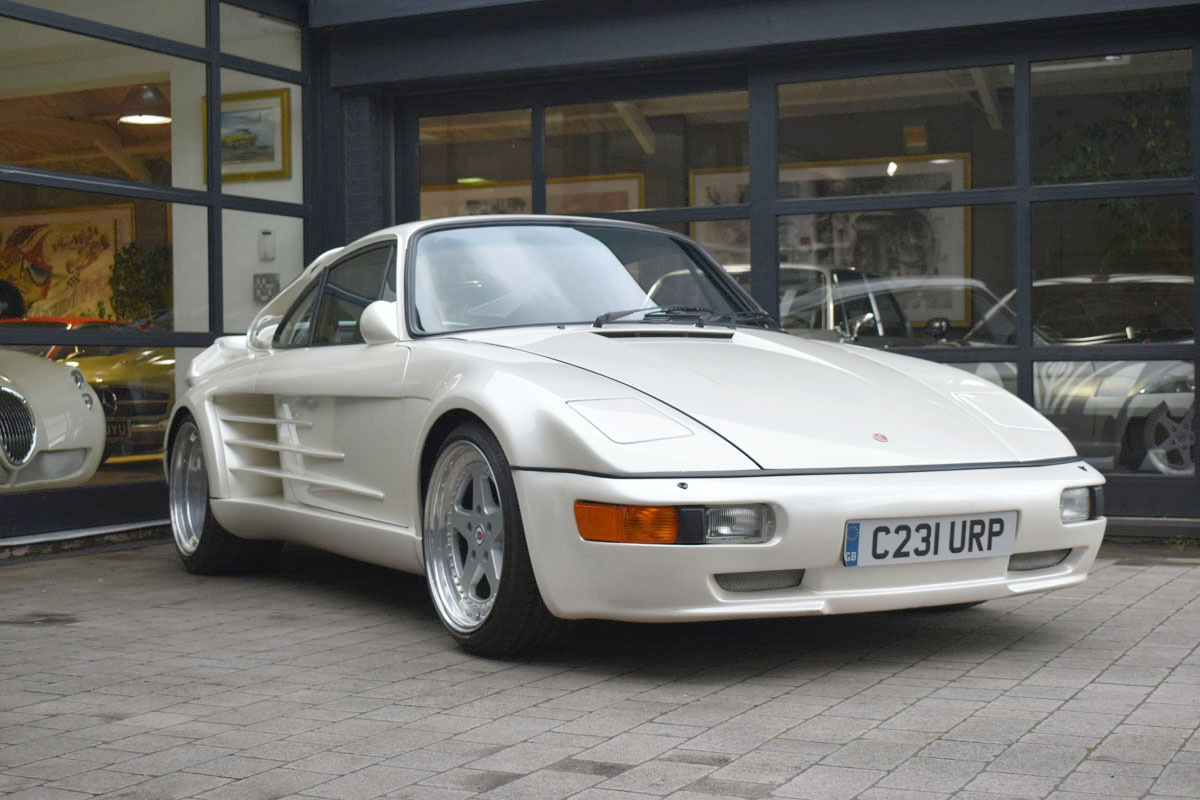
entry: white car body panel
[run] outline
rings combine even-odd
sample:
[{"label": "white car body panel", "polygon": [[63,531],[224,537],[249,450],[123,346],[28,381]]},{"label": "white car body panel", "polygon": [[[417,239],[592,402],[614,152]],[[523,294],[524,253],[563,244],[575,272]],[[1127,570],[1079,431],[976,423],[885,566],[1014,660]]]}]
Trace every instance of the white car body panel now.
[{"label": "white car body panel", "polygon": [[[82,388],[75,386],[71,368],[32,355],[0,349],[0,386],[22,396],[33,415],[36,432],[32,455],[28,460],[16,465],[7,459],[0,447],[0,492],[25,491],[76,485],[90,479],[98,466],[103,453],[105,438],[105,422],[100,402],[92,388],[85,383]],[[91,408],[85,404],[84,396],[91,397]]]},{"label": "white car body panel", "polygon": [[[406,571],[421,573],[422,458],[446,431],[446,420],[477,418],[494,434],[511,466],[538,588],[549,610],[563,617],[676,620],[864,611],[980,600],[1082,581],[1104,531],[1104,518],[1066,525],[1059,521],[1058,499],[1064,488],[1102,485],[1103,476],[1080,461],[1062,434],[1021,401],[991,383],[956,368],[861,348],[743,327],[634,323],[547,325],[414,337],[405,323],[404,279],[397,280],[398,302],[376,301],[363,316],[363,334],[373,343],[273,350],[269,334],[324,267],[381,242],[395,242],[401,271],[410,237],[443,220],[398,226],[323,255],[254,318],[248,336],[224,337],[193,361],[170,430],[185,412],[196,420],[203,443],[213,514],[221,525],[243,539],[285,539]],[[1071,547],[1071,556],[1056,567],[1027,574],[1006,572],[1007,557],[852,569],[839,562],[846,520],[971,513],[1018,511],[1017,553]],[[767,503],[779,522],[771,542],[746,545],[628,545],[584,541],[575,526],[573,503],[577,500],[622,504]],[[793,590],[738,594],[719,589],[713,574],[805,569],[805,583]],[[578,221],[551,217],[504,217],[498,223]]]}]

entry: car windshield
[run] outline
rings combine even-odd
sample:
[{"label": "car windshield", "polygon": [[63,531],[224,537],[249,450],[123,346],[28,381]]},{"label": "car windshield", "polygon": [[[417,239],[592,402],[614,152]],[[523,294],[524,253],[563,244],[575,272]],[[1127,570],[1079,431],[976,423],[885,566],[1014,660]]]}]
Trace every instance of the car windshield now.
[{"label": "car windshield", "polygon": [[652,231],[597,225],[542,225],[515,224],[474,226],[430,231],[417,240],[412,272],[414,328],[426,334],[508,326],[592,322],[605,314],[612,323],[648,321],[696,323],[696,314],[662,313],[680,307],[727,315],[756,310],[752,304],[714,276],[715,269],[700,259],[682,240]]}]

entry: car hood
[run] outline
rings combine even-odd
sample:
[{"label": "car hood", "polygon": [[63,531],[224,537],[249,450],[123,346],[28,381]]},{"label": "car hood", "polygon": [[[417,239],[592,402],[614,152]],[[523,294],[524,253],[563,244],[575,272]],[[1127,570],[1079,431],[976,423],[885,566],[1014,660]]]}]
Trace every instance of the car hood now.
[{"label": "car hood", "polygon": [[492,331],[461,335],[465,338],[521,350],[600,374],[664,402],[721,435],[765,469],[814,469],[910,466],[1023,461],[1074,456],[1074,450],[1062,434],[1033,409],[997,386],[956,368],[864,348],[803,339],[773,332],[707,327],[615,325],[602,330],[589,328]]},{"label": "car hood", "polygon": [[93,386],[112,385],[140,385],[162,391],[173,390],[174,356],[172,350],[163,348],[143,348],[112,355],[84,356],[71,360]]}]

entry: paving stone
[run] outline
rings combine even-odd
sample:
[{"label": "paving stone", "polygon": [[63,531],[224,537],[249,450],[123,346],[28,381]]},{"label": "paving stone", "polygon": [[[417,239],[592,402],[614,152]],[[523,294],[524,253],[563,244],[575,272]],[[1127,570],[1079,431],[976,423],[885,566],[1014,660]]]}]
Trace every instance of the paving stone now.
[{"label": "paving stone", "polygon": [[713,767],[701,765],[654,760],[646,762],[601,783],[599,787],[613,790],[638,792],[662,795],[668,794],[696,781],[714,771]]},{"label": "paving stone", "polygon": [[1087,754],[1086,748],[1025,743],[1016,743],[1011,746],[988,766],[989,770],[1022,774],[1064,777],[1074,770],[1076,766]]},{"label": "paving stone", "polygon": [[856,796],[888,773],[880,770],[815,765],[807,769],[792,780],[776,789],[773,794],[780,797],[799,798],[806,800],[839,800]]}]

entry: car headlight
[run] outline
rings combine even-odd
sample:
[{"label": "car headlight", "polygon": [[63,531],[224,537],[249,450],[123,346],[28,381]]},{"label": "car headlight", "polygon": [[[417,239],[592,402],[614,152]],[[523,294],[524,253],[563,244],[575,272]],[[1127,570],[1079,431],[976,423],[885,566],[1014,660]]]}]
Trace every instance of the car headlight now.
[{"label": "car headlight", "polygon": [[86,382],[82,372],[77,369],[73,369],[70,373],[71,377],[74,382],[77,389],[84,389]]},{"label": "car headlight", "polygon": [[774,535],[775,525],[774,513],[769,506],[761,504],[742,506],[725,506],[705,508],[705,543],[754,543],[767,541]]},{"label": "car headlight", "polygon": [[1063,490],[1060,499],[1060,518],[1063,524],[1084,521],[1092,517],[1092,487],[1078,487]]},{"label": "car headlight", "polygon": [[92,395],[86,393],[82,393],[81,396],[84,404],[87,409],[90,410],[94,407],[94,401]]}]

